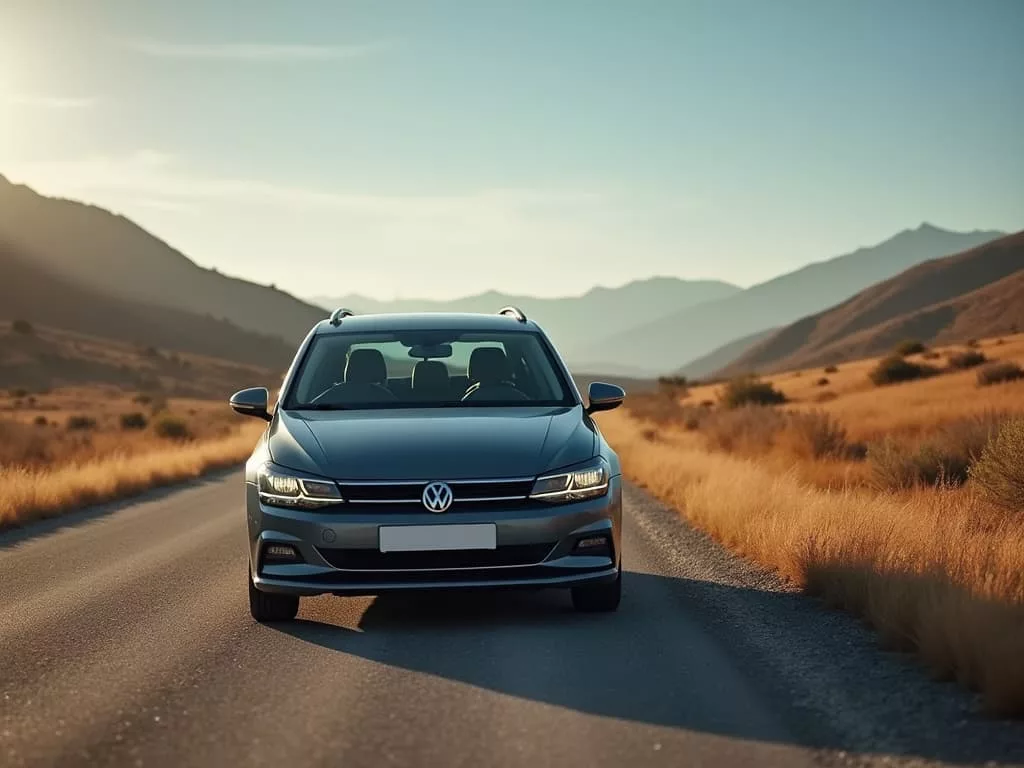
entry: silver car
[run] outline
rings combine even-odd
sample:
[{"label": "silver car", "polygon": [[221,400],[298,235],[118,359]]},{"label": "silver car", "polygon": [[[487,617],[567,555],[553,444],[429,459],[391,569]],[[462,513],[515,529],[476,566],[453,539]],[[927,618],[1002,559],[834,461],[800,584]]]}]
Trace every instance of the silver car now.
[{"label": "silver car", "polygon": [[586,404],[542,328],[511,306],[495,314],[397,314],[356,316],[342,308],[310,330],[287,373],[275,409],[269,410],[267,388],[246,389],[230,398],[234,411],[270,422],[246,466],[245,481],[250,563],[249,590],[251,614],[259,621],[289,620],[297,614],[300,596],[374,594],[396,590],[568,587],[576,608],[587,611],[615,611],[621,595],[621,472],[618,458],[605,441],[590,414],[617,407],[626,395],[617,385],[591,383]]}]

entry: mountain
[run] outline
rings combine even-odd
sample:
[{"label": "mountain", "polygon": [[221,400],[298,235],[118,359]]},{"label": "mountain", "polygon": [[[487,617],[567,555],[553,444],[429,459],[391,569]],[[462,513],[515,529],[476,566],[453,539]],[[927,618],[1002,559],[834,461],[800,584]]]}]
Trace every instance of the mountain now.
[{"label": "mountain", "polygon": [[91,336],[126,342],[138,346],[198,354],[246,364],[285,367],[294,353],[294,347],[279,338],[246,331],[225,320],[146,303],[116,298],[55,275],[9,245],[0,243],[0,320],[24,320],[36,326],[64,329]]},{"label": "mountain", "polygon": [[39,195],[28,187],[12,184],[0,175],[0,240],[37,266],[66,281],[102,295],[201,315],[227,319],[240,328],[280,338],[295,345],[324,314],[321,308],[306,303],[276,289],[223,275],[203,268],[129,220],[96,206]]},{"label": "mountain", "polygon": [[743,354],[774,333],[778,329],[770,329],[766,331],[760,331],[724,344],[709,353],[690,362],[676,372],[692,380],[706,377],[717,372],[730,364]]},{"label": "mountain", "polygon": [[952,256],[928,261],[867,289],[828,310],[803,318],[780,330],[754,346],[725,368],[724,375],[756,370],[767,372],[839,362],[886,353],[902,340],[915,339],[930,343],[950,343],[1007,333],[1024,327],[1024,230]]},{"label": "mountain", "polygon": [[687,308],[649,323],[611,334],[582,352],[587,359],[609,349],[616,350],[615,360],[623,365],[641,367],[654,372],[679,369],[681,361],[691,361],[740,338],[775,327],[784,326],[806,315],[824,310],[854,293],[926,260],[962,251],[1000,237],[1005,233],[980,231],[957,233],[923,223],[918,229],[904,231],[879,244],[825,261],[814,263],[723,299]]},{"label": "mountain", "polygon": [[[690,281],[669,277],[654,277],[632,282],[617,288],[594,287],[581,296],[545,298],[506,294],[493,291],[451,300],[405,299],[390,301],[379,301],[355,294],[331,298],[321,296],[312,300],[328,310],[342,306],[365,313],[427,311],[492,313],[507,305],[519,306],[528,317],[536,319],[553,338],[563,356],[576,368],[583,363],[590,370],[618,373],[625,376],[644,376],[646,367],[624,365],[617,361],[617,353],[601,349],[593,344],[604,335],[607,328],[624,328],[647,323],[685,308],[735,295],[741,291],[739,287],[719,281]],[[583,358],[579,352],[591,347],[591,356]]]}]

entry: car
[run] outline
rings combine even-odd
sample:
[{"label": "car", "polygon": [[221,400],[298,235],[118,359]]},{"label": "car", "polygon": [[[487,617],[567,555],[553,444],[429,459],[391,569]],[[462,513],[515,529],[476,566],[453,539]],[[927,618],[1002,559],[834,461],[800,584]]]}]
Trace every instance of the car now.
[{"label": "car", "polygon": [[229,403],[235,412],[270,422],[244,468],[249,551],[249,601],[252,616],[259,622],[287,621],[298,615],[300,597],[316,595],[375,595],[391,591],[510,588],[560,588],[570,590],[572,603],[579,611],[608,612],[619,607],[622,585],[622,479],[619,459],[601,434],[592,414],[620,406],[626,393],[616,385],[593,381],[585,404],[564,362],[540,326],[513,306],[492,315],[441,313],[357,315],[341,308],[313,327],[298,349],[271,411],[268,390],[259,386],[235,393]]}]

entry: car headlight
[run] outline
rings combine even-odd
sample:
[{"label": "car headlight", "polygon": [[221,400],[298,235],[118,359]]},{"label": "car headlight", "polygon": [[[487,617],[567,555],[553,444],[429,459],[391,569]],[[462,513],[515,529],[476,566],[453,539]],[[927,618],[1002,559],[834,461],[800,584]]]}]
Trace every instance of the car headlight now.
[{"label": "car headlight", "polygon": [[260,500],[268,505],[306,509],[315,509],[343,502],[338,486],[332,481],[298,475],[268,462],[260,467],[257,473],[257,482]]},{"label": "car headlight", "polygon": [[598,497],[606,494],[609,483],[609,470],[603,459],[597,458],[588,462],[559,472],[541,476],[535,481],[530,498],[556,503],[576,501]]}]

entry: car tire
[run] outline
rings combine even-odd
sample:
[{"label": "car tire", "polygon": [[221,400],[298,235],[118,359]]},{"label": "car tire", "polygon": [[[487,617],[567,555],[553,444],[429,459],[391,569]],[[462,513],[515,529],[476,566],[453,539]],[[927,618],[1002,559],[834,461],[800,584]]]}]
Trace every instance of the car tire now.
[{"label": "car tire", "polygon": [[580,586],[571,588],[571,595],[574,608],[578,611],[585,612],[612,612],[618,609],[621,598],[622,572],[621,567],[614,581],[600,584]]},{"label": "car tire", "polygon": [[249,581],[249,604],[252,617],[258,622],[263,623],[288,621],[294,619],[297,614],[299,606],[299,596],[264,592],[256,588],[250,576]]}]

